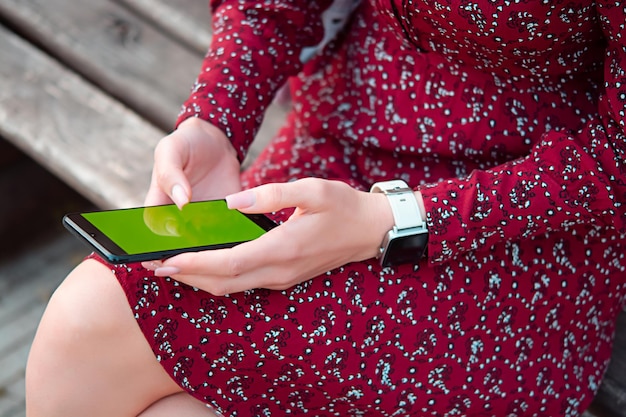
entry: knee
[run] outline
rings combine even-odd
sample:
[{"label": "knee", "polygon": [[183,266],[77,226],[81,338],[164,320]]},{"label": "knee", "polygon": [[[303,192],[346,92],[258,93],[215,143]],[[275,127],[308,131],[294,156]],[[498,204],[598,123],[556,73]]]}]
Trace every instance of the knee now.
[{"label": "knee", "polygon": [[48,413],[41,414],[35,410],[50,409],[64,410],[75,385],[87,374],[98,370],[93,368],[94,359],[106,354],[106,349],[114,349],[116,335],[126,327],[135,324],[123,292],[120,286],[110,270],[94,260],[84,262],[72,271],[52,296],[41,320],[29,356],[26,371],[27,410],[33,415],[57,415]]},{"label": "knee", "polygon": [[120,324],[132,317],[122,289],[111,271],[105,266],[93,260],[87,260],[73,270],[54,293],[50,300],[42,318],[37,333],[37,337],[46,337],[50,341],[61,342],[69,347],[88,342],[93,337],[106,334],[117,329]]}]

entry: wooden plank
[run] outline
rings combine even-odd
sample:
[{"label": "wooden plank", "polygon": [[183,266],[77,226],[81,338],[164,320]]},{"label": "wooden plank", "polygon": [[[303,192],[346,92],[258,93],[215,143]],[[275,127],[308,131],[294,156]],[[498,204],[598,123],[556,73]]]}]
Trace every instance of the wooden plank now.
[{"label": "wooden plank", "polygon": [[80,242],[68,233],[56,234],[46,239],[36,239],[34,244],[28,250],[0,262],[0,346],[0,417],[16,417],[23,416],[25,412],[24,374],[28,352],[42,313],[52,292],[67,274],[88,251]]},{"label": "wooden plank", "polygon": [[25,415],[25,408],[24,401],[19,401],[13,393],[7,387],[6,391],[0,392],[0,417],[17,417]]},{"label": "wooden plank", "polygon": [[0,341],[0,357],[6,357],[9,353],[14,351],[24,345],[29,346],[35,334],[39,321],[43,314],[46,305],[39,304],[29,305],[18,315],[14,316],[14,320],[6,323],[0,327],[0,334],[2,334]]},{"label": "wooden plank", "polygon": [[46,233],[34,238],[29,250],[20,253],[9,258],[0,258],[0,322],[2,323],[10,321],[23,310],[25,305],[39,304],[43,305],[47,304],[49,297],[59,284],[75,265],[91,252],[85,245],[68,232],[55,228],[56,233],[50,234]]},{"label": "wooden plank", "polygon": [[[12,417],[24,409],[25,401],[24,387],[25,381],[25,370],[31,341],[34,336],[34,329],[27,343],[22,343],[13,350],[4,354],[0,358],[0,386],[2,390],[2,395],[0,395],[0,416],[8,416]],[[41,313],[33,323],[36,324],[41,316]]]},{"label": "wooden plank", "polygon": [[211,37],[210,13],[208,0],[113,0],[124,5],[149,20],[169,34],[200,54],[204,55],[209,45]]},{"label": "wooden plank", "polygon": [[0,14],[26,36],[42,46],[53,55],[94,83],[117,97],[161,128],[168,130],[172,127],[182,102],[186,98],[201,64],[202,54],[191,51],[124,7],[108,0],[83,0],[78,3],[74,0],[1,0],[0,5]]},{"label": "wooden plank", "polygon": [[[200,66],[201,54],[191,52],[124,8],[110,1],[86,0],[79,3],[80,7],[72,0],[3,0],[0,4],[0,14],[71,67],[124,102],[165,131],[170,130],[181,103],[186,99],[190,87]],[[183,37],[189,37],[196,29],[204,33],[203,37],[210,36],[208,26],[201,23],[208,11],[204,2],[188,0],[176,0],[170,4],[164,1],[155,5],[155,10],[150,17],[165,25],[167,13],[179,10],[177,23],[191,32]],[[270,109],[252,148],[246,166],[273,136],[285,117],[286,108],[274,105]],[[145,14],[150,8],[149,4],[140,0],[116,0],[126,2]]]},{"label": "wooden plank", "polygon": [[[0,166],[0,195],[7,196],[0,205],[0,258],[11,256],[25,247],[32,247],[32,236],[44,229],[49,229],[54,226],[60,226],[60,219],[63,213],[86,207],[87,202],[73,190],[34,161],[19,152],[22,158],[7,166]],[[1,140],[0,143],[8,143]]]},{"label": "wooden plank", "polygon": [[0,135],[15,144],[100,207],[127,207],[141,204],[149,183],[152,151],[156,142],[164,133],[70,71],[5,29],[0,29],[0,48],[2,55],[0,62]]}]

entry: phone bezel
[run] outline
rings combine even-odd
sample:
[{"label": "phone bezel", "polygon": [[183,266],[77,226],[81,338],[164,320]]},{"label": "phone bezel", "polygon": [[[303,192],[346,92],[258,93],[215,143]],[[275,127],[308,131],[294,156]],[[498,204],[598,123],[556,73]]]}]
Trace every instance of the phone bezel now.
[{"label": "phone bezel", "polygon": [[[101,231],[85,218],[82,214],[97,212],[103,212],[138,209],[144,208],[142,207],[133,207],[124,209],[110,210],[94,210],[82,212],[69,213],[63,216],[63,222],[64,227],[77,237],[104,259],[113,264],[118,264],[166,259],[181,253],[230,248],[245,242],[244,241],[232,242],[218,244],[197,246],[133,254],[129,254],[112,241],[108,236]],[[277,226],[275,222],[265,215],[261,214],[250,214],[238,212],[267,232]],[[207,200],[205,201],[197,201],[188,204],[194,204],[218,200]],[[174,206],[172,204],[163,206]]]}]

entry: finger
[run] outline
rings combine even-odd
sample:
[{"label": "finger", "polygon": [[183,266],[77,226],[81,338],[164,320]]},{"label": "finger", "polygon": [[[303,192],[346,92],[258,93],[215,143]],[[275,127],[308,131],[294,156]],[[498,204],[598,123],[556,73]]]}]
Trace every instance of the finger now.
[{"label": "finger", "polygon": [[280,210],[285,208],[302,207],[309,209],[313,209],[317,207],[320,200],[319,196],[324,195],[331,191],[335,183],[331,181],[310,178],[288,183],[273,183],[264,185],[238,193],[227,196],[226,198],[229,208],[236,209],[249,213],[266,213]]},{"label": "finger", "polygon": [[173,202],[172,198],[165,192],[161,189],[156,178],[155,172],[153,173],[151,182],[148,191],[144,200],[144,206],[148,207],[161,205],[172,204]]},{"label": "finger", "polygon": [[257,288],[267,288],[258,280],[261,270],[258,275],[252,273],[234,277],[221,277],[201,275],[179,274],[170,276],[174,279],[217,296],[222,296]]},{"label": "finger", "polygon": [[284,245],[285,240],[279,230],[275,229],[252,241],[243,243],[229,249],[211,250],[199,252],[191,252],[180,254],[163,261],[162,268],[167,268],[168,272],[174,270],[181,274],[192,275],[218,276],[227,278],[240,276],[267,266],[288,262],[295,257],[298,251],[294,245]]},{"label": "finger", "polygon": [[156,180],[156,177],[153,170],[151,178],[151,182],[144,200],[144,206],[153,206],[167,204],[171,203],[171,200],[168,195],[163,192],[159,187]]},{"label": "finger", "polygon": [[171,275],[172,278],[215,295],[220,296],[260,288],[264,288],[274,290],[284,290],[313,277],[322,275],[333,268],[320,267],[309,271],[304,274],[301,273],[301,268],[294,267],[290,265],[274,266],[276,265],[270,265],[233,277],[213,276],[185,274],[180,273]]},{"label": "finger", "polygon": [[[215,295],[221,296],[254,289],[259,288],[264,288],[274,290],[284,290],[307,279],[301,276],[294,268],[288,265],[278,266],[271,265],[240,275],[232,277],[214,276],[186,274],[181,273],[170,276],[174,279]],[[313,276],[321,275],[327,271],[326,270],[320,270],[309,275]]]},{"label": "finger", "polygon": [[152,261],[145,261],[141,262],[141,264],[145,269],[149,270],[154,271],[160,267],[162,266],[162,262],[159,260],[154,260]]}]

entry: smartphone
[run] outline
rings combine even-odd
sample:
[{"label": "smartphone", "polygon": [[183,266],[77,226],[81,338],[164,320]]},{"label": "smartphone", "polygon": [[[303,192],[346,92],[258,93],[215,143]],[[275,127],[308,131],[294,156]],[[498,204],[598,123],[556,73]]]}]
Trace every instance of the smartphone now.
[{"label": "smartphone", "polygon": [[181,211],[175,204],[160,206],[86,212],[66,214],[63,218],[63,225],[103,258],[114,264],[164,259],[185,252],[227,248],[259,237],[276,226],[275,222],[261,214],[246,214],[228,208],[225,200],[213,200],[188,203]]}]

